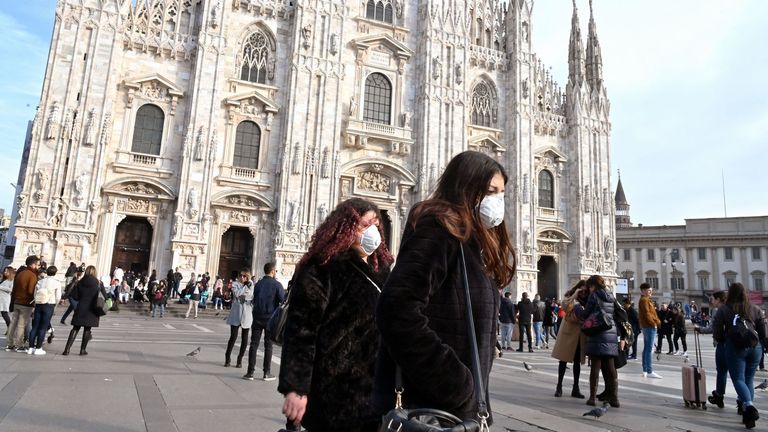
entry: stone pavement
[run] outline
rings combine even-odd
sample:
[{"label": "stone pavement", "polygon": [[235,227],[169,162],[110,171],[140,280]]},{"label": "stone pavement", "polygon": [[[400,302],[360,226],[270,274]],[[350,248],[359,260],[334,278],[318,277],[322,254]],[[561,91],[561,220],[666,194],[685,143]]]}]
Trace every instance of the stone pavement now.
[{"label": "stone pavement", "polygon": [[[94,339],[89,345],[87,357],[78,356],[79,340],[73,348],[73,356],[60,356],[69,327],[56,324],[57,336],[44,357],[0,351],[0,432],[94,431],[200,432],[213,430],[240,431],[276,431],[284,425],[280,413],[283,398],[276,391],[277,382],[247,381],[241,379],[245,369],[223,368],[223,354],[229,331],[221,316],[185,320],[177,318],[152,319],[125,309],[118,314],[110,313],[94,331]],[[743,430],[733,408],[734,392],[730,385],[726,411],[711,407],[708,411],[684,409],[680,395],[682,360],[664,356],[656,369],[667,379],[659,381],[643,380],[638,362],[631,362],[620,374],[622,407],[597,420],[580,416],[589,409],[583,401],[568,397],[572,381],[568,370],[563,398],[553,399],[557,365],[546,350],[531,353],[507,353],[495,364],[491,379],[491,401],[496,421],[493,431],[651,431],[662,430],[685,431]],[[709,369],[709,389],[715,384],[711,344],[705,352],[705,364]],[[757,407],[768,414],[766,399],[761,392],[757,397]],[[186,354],[198,346],[202,349],[197,359],[187,358]],[[589,372],[583,368],[581,389],[585,392]],[[523,360],[533,364],[536,370],[527,373],[522,367]],[[273,374],[279,370],[279,347],[274,358]],[[758,423],[756,430],[765,430],[766,423]],[[257,366],[262,365],[260,351]]]}]

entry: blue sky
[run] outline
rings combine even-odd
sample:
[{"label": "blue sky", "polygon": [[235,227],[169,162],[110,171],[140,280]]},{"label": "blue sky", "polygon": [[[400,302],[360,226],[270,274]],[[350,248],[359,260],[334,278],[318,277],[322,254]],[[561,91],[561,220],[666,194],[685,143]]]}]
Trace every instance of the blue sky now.
[{"label": "blue sky", "polygon": [[[611,101],[612,141],[612,177],[615,185],[617,169],[621,169],[622,180],[631,208],[632,222],[648,225],[678,224],[689,218],[724,216],[721,171],[725,176],[728,216],[768,215],[768,176],[765,172],[768,141],[768,51],[764,48],[768,37],[768,0],[594,0],[594,11],[603,52],[605,81]],[[27,125],[39,100],[52,29],[55,0],[1,1],[0,7],[0,57],[6,60],[0,63],[0,167],[0,208],[11,210],[14,192],[9,183],[15,183]],[[567,55],[572,0],[535,0],[532,28],[533,47],[564,88],[567,76]],[[577,0],[581,19],[582,34],[586,37],[589,14],[588,0]]]}]

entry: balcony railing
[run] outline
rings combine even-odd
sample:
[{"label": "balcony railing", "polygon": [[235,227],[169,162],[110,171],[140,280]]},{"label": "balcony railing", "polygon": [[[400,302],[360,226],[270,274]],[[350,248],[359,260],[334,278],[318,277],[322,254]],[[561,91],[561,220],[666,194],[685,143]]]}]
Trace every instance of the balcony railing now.
[{"label": "balcony railing", "polygon": [[157,158],[156,156],[141,154],[132,154],[132,162],[135,164],[147,166],[157,166]]},{"label": "balcony railing", "polygon": [[397,141],[412,143],[413,138],[412,137],[412,131],[413,130],[379,123],[366,121],[355,119],[349,119],[348,128],[348,132],[357,135],[364,135]]},{"label": "balcony railing", "polygon": [[237,167],[233,167],[233,177],[238,178],[253,180],[258,179],[258,174],[256,170],[247,168]]}]

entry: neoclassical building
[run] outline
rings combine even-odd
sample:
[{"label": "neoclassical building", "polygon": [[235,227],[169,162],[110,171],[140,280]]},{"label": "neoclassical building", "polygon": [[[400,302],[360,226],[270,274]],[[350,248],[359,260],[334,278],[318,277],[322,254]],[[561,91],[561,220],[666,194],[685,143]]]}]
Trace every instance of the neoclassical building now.
[{"label": "neoclassical building", "polygon": [[155,269],[162,275],[170,268],[228,276],[244,265],[259,269],[265,260],[276,259],[284,277],[289,276],[320,222],[338,202],[351,197],[366,197],[381,206],[389,245],[396,252],[410,206],[427,197],[452,155],[471,148],[498,159],[508,169],[507,211],[520,269],[511,289],[557,296],[577,279],[596,272],[615,279],[614,205],[610,185],[610,137],[609,104],[603,80],[601,51],[591,10],[587,38],[582,37],[576,8],[571,23],[568,81],[564,92],[534,53],[531,37],[532,1],[460,0],[59,0],[40,105],[28,138],[30,144],[23,185],[17,200],[15,264],[31,253],[44,253],[50,263],[89,262],[105,274],[116,265],[140,271]]}]

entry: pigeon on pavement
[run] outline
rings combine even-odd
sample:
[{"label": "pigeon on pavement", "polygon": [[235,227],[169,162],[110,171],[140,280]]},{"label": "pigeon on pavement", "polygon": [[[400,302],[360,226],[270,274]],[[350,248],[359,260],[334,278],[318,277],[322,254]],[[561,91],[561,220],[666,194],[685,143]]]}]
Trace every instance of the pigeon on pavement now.
[{"label": "pigeon on pavement", "polygon": [[196,356],[200,353],[201,349],[201,347],[197,347],[196,349],[191,352],[186,354],[187,357],[191,357],[196,358]]},{"label": "pigeon on pavement", "polygon": [[763,390],[768,389],[768,379],[764,379],[760,384],[755,387],[755,389]]},{"label": "pigeon on pavement", "polygon": [[583,414],[582,416],[592,416],[596,418],[602,417],[608,410],[608,403],[604,403],[602,407],[596,408],[593,409]]},{"label": "pigeon on pavement", "polygon": [[523,364],[524,368],[528,371],[532,371],[534,368],[534,367],[526,362],[523,362]]}]

